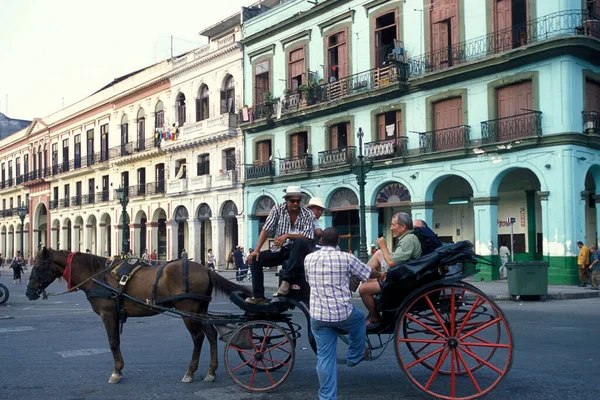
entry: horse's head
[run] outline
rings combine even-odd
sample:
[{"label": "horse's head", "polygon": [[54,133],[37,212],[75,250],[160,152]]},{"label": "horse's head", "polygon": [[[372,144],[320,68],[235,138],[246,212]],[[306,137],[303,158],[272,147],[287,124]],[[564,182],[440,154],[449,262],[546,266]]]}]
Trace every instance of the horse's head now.
[{"label": "horse's head", "polygon": [[31,272],[29,281],[26,292],[26,296],[31,300],[37,300],[43,292],[45,294],[45,289],[58,277],[62,276],[62,272],[53,263],[52,251],[47,249],[44,247],[37,255]]}]

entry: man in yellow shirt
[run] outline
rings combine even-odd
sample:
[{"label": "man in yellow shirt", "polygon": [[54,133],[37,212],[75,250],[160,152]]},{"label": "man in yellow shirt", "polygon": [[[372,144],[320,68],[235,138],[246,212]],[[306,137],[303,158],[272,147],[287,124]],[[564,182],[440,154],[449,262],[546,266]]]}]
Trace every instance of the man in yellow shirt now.
[{"label": "man in yellow shirt", "polygon": [[584,245],[582,241],[578,241],[577,245],[580,250],[577,261],[580,283],[579,287],[586,287],[586,277],[589,279],[587,268],[590,263],[590,252],[588,247]]}]

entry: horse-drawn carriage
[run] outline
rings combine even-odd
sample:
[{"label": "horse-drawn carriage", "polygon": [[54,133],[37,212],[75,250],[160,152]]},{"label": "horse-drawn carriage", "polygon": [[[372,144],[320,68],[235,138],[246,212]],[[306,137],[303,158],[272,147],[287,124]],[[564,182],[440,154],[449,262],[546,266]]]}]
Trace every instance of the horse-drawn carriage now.
[{"label": "horse-drawn carriage", "polygon": [[[471,243],[463,242],[391,270],[378,300],[383,322],[375,330],[367,332],[368,361],[378,359],[390,345],[394,348],[399,365],[412,385],[428,395],[443,399],[474,399],[487,393],[497,386],[508,372],[512,362],[513,341],[508,322],[499,307],[477,288],[462,280],[478,272],[476,265],[480,259],[473,254]],[[123,293],[125,311],[131,316],[146,316],[166,311],[183,317],[195,343],[192,361],[183,381],[190,382],[198,366],[199,348],[205,334],[211,345],[211,365],[206,380],[213,380],[216,367],[216,342],[215,327],[225,344],[224,359],[226,369],[235,383],[247,390],[260,392],[272,390],[283,383],[292,371],[296,355],[296,346],[301,334],[301,325],[294,321],[291,310],[298,309],[305,315],[310,346],[316,353],[316,346],[310,330],[310,320],[307,308],[307,286],[302,274],[294,278],[289,296],[276,298],[265,305],[249,305],[244,300],[249,293],[243,288],[228,281],[196,263],[188,281],[197,294],[186,298],[178,286],[178,295],[174,296],[166,289],[182,284],[159,286],[163,282],[157,277],[153,288],[138,288],[139,293]],[[39,297],[51,281],[68,269],[72,270],[69,284],[78,285],[85,291],[96,313],[101,309],[115,360],[115,370],[109,382],[116,382],[120,379],[123,362],[118,345],[114,348],[113,336],[118,341],[118,314],[107,317],[108,307],[115,308],[115,298],[109,305],[90,294],[98,287],[119,287],[111,278],[101,281],[102,271],[88,268],[83,274],[76,273],[75,264],[69,265],[66,252],[43,253],[33,269],[28,289],[30,300]],[[245,313],[241,314],[207,312],[208,302],[200,296],[209,296],[212,287],[230,294],[230,300]],[[175,265],[170,269],[180,274],[186,267]],[[339,331],[339,339],[348,344],[345,332]],[[209,285],[197,285],[201,278],[208,279]],[[97,277],[84,282],[85,274]],[[170,278],[176,275],[170,271],[165,271]]]}]

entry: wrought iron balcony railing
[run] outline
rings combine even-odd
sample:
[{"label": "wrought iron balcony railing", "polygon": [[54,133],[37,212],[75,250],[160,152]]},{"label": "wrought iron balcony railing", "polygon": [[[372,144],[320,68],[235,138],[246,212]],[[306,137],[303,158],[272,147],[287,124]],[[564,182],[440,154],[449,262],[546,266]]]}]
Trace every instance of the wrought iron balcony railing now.
[{"label": "wrought iron balcony railing", "polygon": [[59,208],[66,208],[70,207],[70,199],[68,198],[64,199],[60,199],[58,205]]},{"label": "wrought iron balcony railing", "polygon": [[419,133],[419,142],[420,153],[427,153],[465,148],[470,144],[470,135],[471,127],[467,125],[463,125],[454,127],[436,130],[428,132]]},{"label": "wrought iron balcony railing", "polygon": [[96,194],[96,203],[107,202],[109,201],[109,191],[107,190],[103,191],[101,191],[97,193]]},{"label": "wrought iron balcony railing", "polygon": [[49,203],[49,209],[52,210],[57,209],[58,207],[58,200],[54,199],[56,200],[50,200]]},{"label": "wrought iron balcony railing", "polygon": [[583,127],[583,133],[588,134],[600,134],[600,112],[596,111],[582,111]]},{"label": "wrought iron balcony railing", "polygon": [[482,136],[481,141],[483,144],[509,141],[542,135],[542,112],[535,111],[482,122],[481,127]]},{"label": "wrought iron balcony railing", "polygon": [[133,151],[138,152],[140,152],[154,148],[160,148],[160,139],[154,138],[143,139],[139,138],[135,143],[134,148],[133,146]]},{"label": "wrought iron balcony railing", "polygon": [[4,217],[5,218],[12,217],[15,211],[11,208],[4,210],[1,211],[0,216]]},{"label": "wrought iron balcony railing", "polygon": [[407,154],[407,149],[408,137],[392,137],[394,138],[365,143],[364,148],[364,156],[374,160],[388,159],[397,157],[401,157]]},{"label": "wrought iron balcony railing", "polygon": [[581,9],[576,9],[557,12],[505,29],[472,39],[415,57],[411,57],[409,61],[410,71],[410,76],[415,76],[437,71],[461,64],[484,58],[491,55],[503,52],[561,35],[584,35],[600,38],[600,24],[597,17]]},{"label": "wrought iron balcony railing", "polygon": [[350,165],[355,160],[356,156],[356,146],[349,146],[347,147],[330,150],[322,151],[318,153],[319,161],[319,168],[324,169]]},{"label": "wrought iron balcony railing", "polygon": [[94,193],[89,193],[91,194],[83,195],[82,198],[82,202],[81,200],[82,205],[95,204],[95,200],[96,198]]},{"label": "wrought iron balcony railing", "polygon": [[156,181],[158,182],[147,183],[146,186],[146,194],[148,195],[163,194],[165,193],[166,186],[165,181]]},{"label": "wrought iron balcony railing", "polygon": [[245,166],[245,179],[247,180],[256,179],[275,176],[275,170],[273,161],[257,161],[253,164]]},{"label": "wrought iron balcony railing", "polygon": [[72,196],[70,200],[70,206],[74,207],[75,206],[81,206],[82,204],[82,196],[80,195],[75,195],[77,196]]},{"label": "wrought iron balcony railing", "polygon": [[312,155],[308,154],[299,156],[279,159],[279,175],[288,175],[308,172],[312,170]]}]

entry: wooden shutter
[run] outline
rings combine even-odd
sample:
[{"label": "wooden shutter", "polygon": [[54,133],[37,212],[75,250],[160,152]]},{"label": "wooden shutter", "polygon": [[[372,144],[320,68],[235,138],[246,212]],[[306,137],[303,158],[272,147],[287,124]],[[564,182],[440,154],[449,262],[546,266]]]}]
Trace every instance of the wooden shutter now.
[{"label": "wooden shutter", "polygon": [[600,84],[594,81],[587,79],[585,85],[585,92],[586,98],[585,111],[600,111]]},{"label": "wooden shutter", "polygon": [[402,113],[401,111],[397,111],[396,114],[396,122],[395,137],[402,137],[403,132],[402,125]]},{"label": "wooden shutter", "polygon": [[220,101],[221,109],[220,113],[223,114],[227,112],[227,94],[225,90],[221,90],[220,93]]},{"label": "wooden shutter", "polygon": [[532,102],[532,81],[526,81],[520,83],[503,87],[497,90],[497,118],[503,118],[525,113],[533,107]]},{"label": "wooden shutter", "polygon": [[196,101],[196,122],[201,121],[202,119],[202,102],[201,98],[197,98]]},{"label": "wooden shutter", "polygon": [[434,130],[439,130],[458,126],[462,125],[462,97],[458,97],[441,101],[434,103]]},{"label": "wooden shutter", "polygon": [[262,141],[258,143],[257,144],[257,160],[263,163],[268,162],[271,155],[270,152],[270,141]]},{"label": "wooden shutter", "polygon": [[349,76],[349,63],[348,59],[349,57],[348,50],[348,46],[347,29],[346,29],[338,34],[339,41],[344,43],[338,47],[338,74],[339,80]]},{"label": "wooden shutter", "polygon": [[297,157],[299,154],[299,148],[298,144],[299,140],[299,134],[295,134],[291,136],[291,156],[293,157]]},{"label": "wooden shutter", "polygon": [[329,149],[334,150],[338,148],[338,126],[336,125],[331,127],[330,128],[330,141],[331,145]]},{"label": "wooden shutter", "polygon": [[[512,0],[495,0],[495,8],[494,12],[495,16],[494,20],[495,24],[495,31],[498,32],[512,27]],[[495,51],[504,51],[512,48],[512,30],[509,30],[496,36],[497,43],[495,43],[496,47]]]},{"label": "wooden shutter", "polygon": [[380,114],[377,116],[378,134],[378,140],[383,140],[386,138],[385,119],[385,114]]}]

